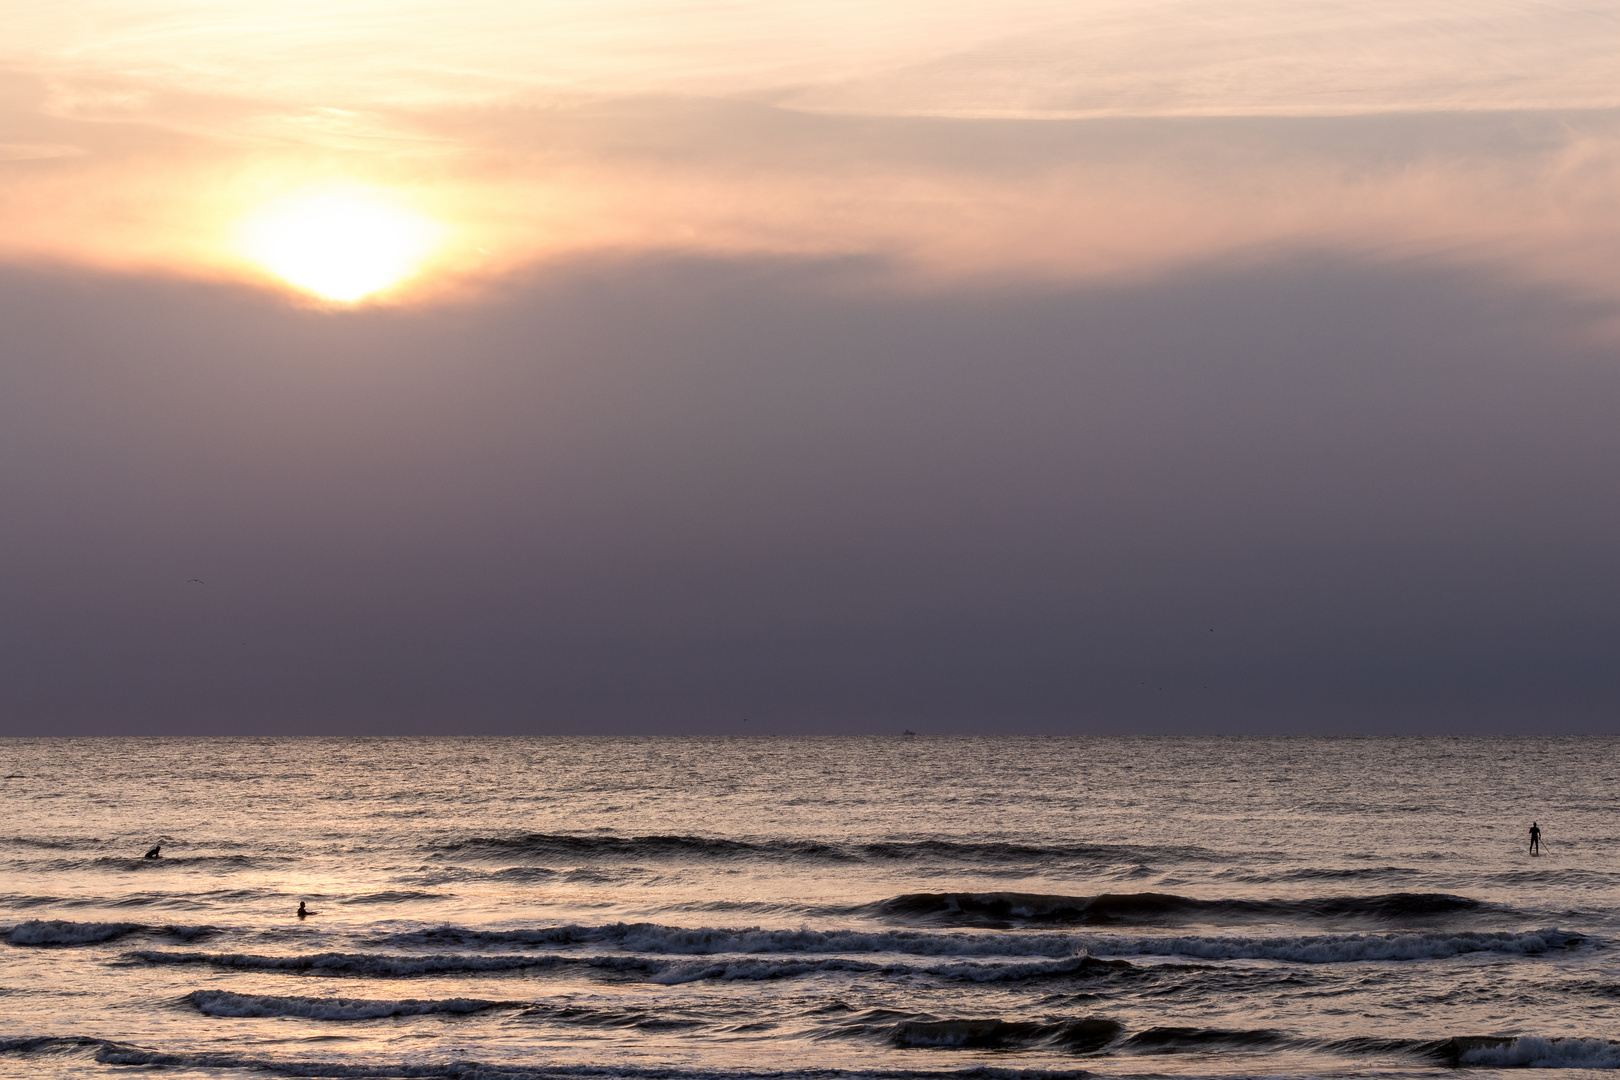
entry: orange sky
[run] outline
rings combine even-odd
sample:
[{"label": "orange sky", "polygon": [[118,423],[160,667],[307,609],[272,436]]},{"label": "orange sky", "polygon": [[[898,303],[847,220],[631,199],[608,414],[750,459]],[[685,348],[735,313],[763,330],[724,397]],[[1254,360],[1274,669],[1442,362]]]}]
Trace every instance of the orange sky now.
[{"label": "orange sky", "polygon": [[0,5],[7,31],[0,56],[0,256],[278,282],[289,264],[264,255],[266,208],[343,203],[394,215],[400,235],[355,239],[328,218],[287,231],[392,252],[397,298],[470,288],[527,265],[584,253],[670,251],[855,255],[876,258],[911,275],[1136,276],[1205,260],[1328,246],[1367,256],[1456,260],[1606,293],[1620,234],[1612,196],[1620,172],[1620,15],[1576,3],[1233,3],[1014,0],[1005,4],[523,3],[346,3],[155,0]]}]

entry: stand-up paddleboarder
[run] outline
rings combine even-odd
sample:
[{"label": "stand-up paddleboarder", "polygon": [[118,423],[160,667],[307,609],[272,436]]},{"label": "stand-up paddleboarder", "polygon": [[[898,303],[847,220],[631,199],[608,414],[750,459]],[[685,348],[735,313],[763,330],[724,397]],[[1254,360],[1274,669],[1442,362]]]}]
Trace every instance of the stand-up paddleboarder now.
[{"label": "stand-up paddleboarder", "polygon": [[1539,855],[1540,839],[1541,831],[1537,823],[1533,822],[1529,830],[1530,840],[1530,855]]}]

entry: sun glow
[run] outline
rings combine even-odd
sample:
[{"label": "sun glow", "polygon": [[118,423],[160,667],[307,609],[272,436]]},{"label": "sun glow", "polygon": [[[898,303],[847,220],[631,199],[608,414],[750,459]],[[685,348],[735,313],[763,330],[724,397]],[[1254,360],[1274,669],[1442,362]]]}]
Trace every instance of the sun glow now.
[{"label": "sun glow", "polygon": [[244,228],[242,246],[245,254],[254,262],[301,289],[333,301],[354,302],[398,284],[416,272],[438,244],[442,230],[436,223],[401,207],[384,194],[344,189],[296,195],[274,202],[251,219]]}]

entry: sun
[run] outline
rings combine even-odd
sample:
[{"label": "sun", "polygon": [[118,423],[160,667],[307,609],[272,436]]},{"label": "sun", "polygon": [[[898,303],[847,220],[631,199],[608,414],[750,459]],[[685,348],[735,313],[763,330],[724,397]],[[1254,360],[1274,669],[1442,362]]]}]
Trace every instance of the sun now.
[{"label": "sun", "polygon": [[435,223],[407,209],[385,193],[362,190],[328,190],[288,196],[263,208],[244,224],[241,246],[249,259],[297,287],[331,301],[351,303],[391,287],[414,274],[438,244],[442,229]]}]

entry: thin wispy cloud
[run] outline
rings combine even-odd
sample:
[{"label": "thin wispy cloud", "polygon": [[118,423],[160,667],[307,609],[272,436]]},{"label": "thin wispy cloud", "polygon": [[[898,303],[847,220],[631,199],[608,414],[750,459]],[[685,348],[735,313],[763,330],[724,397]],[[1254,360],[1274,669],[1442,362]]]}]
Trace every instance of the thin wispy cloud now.
[{"label": "thin wispy cloud", "polygon": [[1365,254],[1435,255],[1603,292],[1611,275],[1620,124],[1609,111],[1620,96],[1620,18],[1573,4],[1039,3],[1006,6],[666,4],[637,1],[606,5],[402,4],[120,3],[82,12],[28,5],[12,12],[4,95],[10,123],[0,188],[0,254],[274,280],[240,243],[243,225],[267,204],[310,189],[386,190],[441,226],[445,240],[416,281],[417,296],[468,288],[526,265],[587,253],[679,252],[856,255],[887,260],[911,273],[1141,274],[1211,258],[1327,246]]}]

